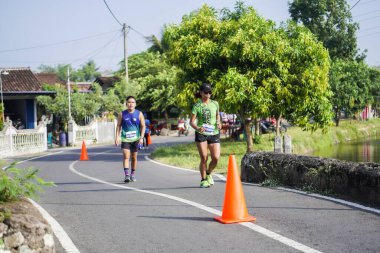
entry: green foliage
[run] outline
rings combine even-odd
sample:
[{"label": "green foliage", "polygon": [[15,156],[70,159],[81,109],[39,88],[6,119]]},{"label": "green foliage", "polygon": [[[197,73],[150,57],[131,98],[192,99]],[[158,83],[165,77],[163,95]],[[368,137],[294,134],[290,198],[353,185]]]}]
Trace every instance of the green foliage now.
[{"label": "green foliage", "polygon": [[[71,93],[71,108],[72,116],[77,123],[80,123],[84,121],[85,117],[96,115],[104,111],[113,112],[118,112],[123,108],[119,98],[115,94],[115,90],[111,89],[107,94],[103,94],[103,92],[98,84],[94,83],[92,87],[93,92],[89,93],[81,93],[75,92]],[[49,86],[48,88],[56,91],[55,97],[45,96],[37,96],[37,102],[45,108],[46,113],[53,114],[63,121],[64,123],[68,122],[68,94],[67,90],[58,86]]]},{"label": "green foliage", "polygon": [[[312,133],[303,131],[300,127],[289,127],[286,134],[292,136],[292,141],[293,153],[298,154],[308,154],[314,150],[325,149],[337,143],[344,143],[350,140],[354,140],[360,138],[367,138],[368,134],[374,137],[380,130],[380,119],[372,119],[368,121],[342,121],[340,127],[330,126],[325,134],[319,130]],[[199,169],[199,154],[194,143],[164,147],[157,148],[152,154],[153,158],[170,165],[197,170]],[[246,152],[246,145],[242,142],[231,142],[226,139],[221,139],[221,153],[220,160],[215,170],[220,173],[227,173],[229,155],[234,154],[239,163]],[[273,151],[274,147],[273,134],[260,135],[260,144],[255,144],[255,150],[260,151]]]},{"label": "green foliage", "polygon": [[[0,118],[0,131],[3,130],[4,126],[4,120],[2,116]],[[2,115],[4,111],[4,105],[2,104],[0,104],[0,115]]]},{"label": "green foliage", "polygon": [[[129,95],[133,95],[137,97],[138,107],[139,108],[145,111],[154,111],[164,112],[168,110],[168,108],[178,105],[176,97],[177,95],[176,85],[178,81],[178,69],[168,63],[164,53],[160,53],[160,50],[153,47],[149,50],[142,53],[133,55],[128,59],[129,65],[129,74],[131,79],[130,84],[123,86],[121,84],[116,87],[115,91],[119,97],[124,98]],[[125,70],[121,69],[118,74],[123,74]]]},{"label": "green foliage", "polygon": [[23,169],[15,167],[15,163],[13,163],[5,170],[0,170],[0,202],[5,202],[17,200],[22,197],[38,198],[38,193],[43,192],[43,187],[49,187],[56,185],[52,182],[46,182],[41,178],[37,176],[38,172],[38,169],[30,168]]},{"label": "green foliage", "polygon": [[[11,217],[11,213],[9,209],[5,208],[2,208],[2,210],[0,210],[0,223],[4,221],[4,220],[9,218]],[[2,242],[0,238],[0,250],[1,248]]]},{"label": "green foliage", "polygon": [[273,178],[269,178],[265,179],[262,183],[260,183],[261,186],[270,187],[278,187],[282,185],[279,179]]},{"label": "green foliage", "polygon": [[261,144],[262,140],[262,136],[260,135],[255,135],[253,139],[254,144]]},{"label": "green foliage", "polygon": [[[259,16],[252,7],[246,7],[239,1],[233,11],[224,9],[220,18],[214,9],[205,5],[197,11],[183,17],[182,24],[167,26],[164,32],[163,39],[168,48],[167,54],[171,62],[183,70],[182,79],[177,85],[179,92],[178,98],[182,106],[189,107],[194,103],[193,95],[198,89],[200,82],[209,82],[214,85],[213,98],[219,101],[222,111],[234,112],[239,114],[242,119],[273,116],[277,118],[284,117],[307,130],[315,130],[319,128],[324,128],[330,124],[332,116],[329,98],[331,94],[328,83],[329,61],[328,52],[307,29],[290,22],[277,29],[274,23]],[[249,150],[250,143],[246,142]]]},{"label": "green foliage", "polygon": [[330,72],[330,81],[333,93],[331,100],[334,109],[336,122],[339,124],[340,114],[341,110],[345,112],[347,116],[351,116],[364,109],[366,105],[370,104],[374,100],[371,94],[371,87],[376,87],[375,85],[371,86],[372,83],[370,77],[370,70],[363,62],[349,61],[337,60],[333,62]]},{"label": "green foliage", "polygon": [[342,59],[353,60],[357,52],[357,43],[355,34],[359,27],[358,23],[353,22],[351,13],[349,10],[349,6],[346,0],[294,0],[289,5],[289,11],[291,16],[294,21],[302,23],[314,34],[318,37],[318,38],[329,51],[331,59]]}]

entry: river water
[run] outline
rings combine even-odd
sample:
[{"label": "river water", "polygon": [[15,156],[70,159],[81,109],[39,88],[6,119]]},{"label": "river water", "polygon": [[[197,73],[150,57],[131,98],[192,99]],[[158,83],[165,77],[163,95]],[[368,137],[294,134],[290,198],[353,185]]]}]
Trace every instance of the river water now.
[{"label": "river water", "polygon": [[380,139],[369,139],[367,140],[353,141],[351,142],[343,143],[328,147],[323,148],[325,149],[315,151],[311,154],[314,156],[318,156],[337,159],[341,160],[357,162],[371,162],[380,163]]}]

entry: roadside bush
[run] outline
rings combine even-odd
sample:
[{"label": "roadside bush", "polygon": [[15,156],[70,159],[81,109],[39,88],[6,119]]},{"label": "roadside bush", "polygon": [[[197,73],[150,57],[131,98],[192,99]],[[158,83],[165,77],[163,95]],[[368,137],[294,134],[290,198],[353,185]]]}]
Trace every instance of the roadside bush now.
[{"label": "roadside bush", "polygon": [[18,200],[23,197],[27,197],[31,198],[38,199],[38,193],[43,192],[43,187],[49,187],[56,185],[52,182],[46,182],[41,178],[37,176],[39,170],[31,167],[25,169],[21,168],[16,168],[14,163],[4,170],[0,170],[0,203]]}]

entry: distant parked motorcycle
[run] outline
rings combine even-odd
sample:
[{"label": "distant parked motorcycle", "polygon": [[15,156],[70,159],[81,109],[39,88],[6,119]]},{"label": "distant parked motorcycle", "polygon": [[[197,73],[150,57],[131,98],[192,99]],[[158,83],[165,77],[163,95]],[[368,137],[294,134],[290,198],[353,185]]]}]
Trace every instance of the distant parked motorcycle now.
[{"label": "distant parked motorcycle", "polygon": [[178,137],[182,136],[181,135],[181,134],[187,136],[189,132],[188,128],[185,125],[185,121],[183,120],[179,120],[178,123],[178,127],[177,125],[178,131]]},{"label": "distant parked motorcycle", "polygon": [[13,126],[17,129],[19,130],[24,129],[25,129],[25,126],[20,118],[17,119],[17,120],[13,122]]}]

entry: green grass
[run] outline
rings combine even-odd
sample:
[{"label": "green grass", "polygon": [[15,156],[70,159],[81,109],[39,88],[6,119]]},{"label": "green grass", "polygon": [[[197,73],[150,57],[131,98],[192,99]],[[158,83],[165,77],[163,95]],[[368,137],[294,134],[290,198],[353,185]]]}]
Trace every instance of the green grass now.
[{"label": "green grass", "polygon": [[[363,138],[370,136],[380,135],[380,119],[374,119],[367,121],[356,121],[352,120],[342,121],[339,127],[331,126],[325,134],[320,130],[313,133],[304,131],[297,127],[290,127],[286,133],[292,137],[293,154],[307,154],[314,150],[339,143],[343,143],[351,140]],[[152,153],[152,157],[157,160],[164,163],[184,168],[198,170],[199,162],[199,155],[195,143],[193,142],[188,144],[178,145],[170,147],[161,147],[157,149]],[[221,157],[215,172],[222,173],[226,173],[228,166],[228,159],[230,154],[235,154],[239,169],[240,167],[240,162],[246,152],[246,141],[232,142],[226,140],[222,140],[221,145]],[[266,134],[261,136],[261,144],[254,144],[254,151],[273,151],[274,147],[274,134]]]}]

